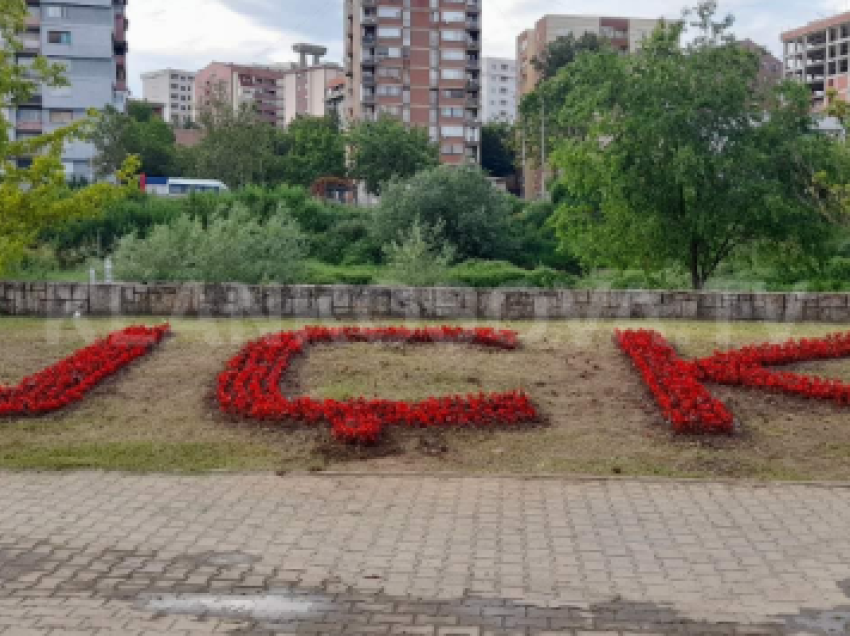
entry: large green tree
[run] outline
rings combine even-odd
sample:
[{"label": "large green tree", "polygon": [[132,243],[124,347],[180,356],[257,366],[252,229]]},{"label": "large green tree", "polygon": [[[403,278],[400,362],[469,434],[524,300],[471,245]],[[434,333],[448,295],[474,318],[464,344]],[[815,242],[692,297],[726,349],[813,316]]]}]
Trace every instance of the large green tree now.
[{"label": "large green tree", "polygon": [[[135,185],[121,186],[100,184],[73,190],[68,187],[61,157],[65,144],[84,133],[89,121],[83,120],[49,133],[21,139],[12,139],[12,125],[5,117],[6,110],[24,104],[34,95],[40,84],[51,86],[67,85],[61,64],[50,64],[45,58],[39,56],[26,66],[17,62],[24,49],[18,35],[24,31],[28,8],[25,0],[0,0],[0,83],[0,219],[0,273],[17,261],[31,242],[46,228],[59,222],[98,214],[107,203],[124,196]],[[119,179],[130,182],[135,165],[132,158],[123,164]]]},{"label": "large green tree", "polygon": [[429,138],[427,129],[419,127],[407,127],[396,118],[385,114],[375,121],[364,121],[353,128],[349,133],[350,161],[350,176],[364,181],[369,192],[373,194],[380,194],[384,183],[394,178],[403,178],[410,177],[421,171],[439,165],[439,149]]},{"label": "large green tree", "polygon": [[[826,172],[841,179],[846,152],[831,140],[813,133],[808,90],[800,84],[783,83],[766,96],[758,90],[758,58],[735,44],[730,32],[731,18],[717,19],[716,1],[705,0],[682,21],[665,25],[632,57],[609,52],[580,57],[560,79],[567,84],[558,116],[572,131],[561,140],[553,163],[561,172],[560,185],[567,194],[556,218],[563,240],[590,265],[652,268],[678,264],[690,272],[693,288],[701,288],[721,264],[739,248],[759,244],[792,245],[804,252],[813,250],[829,232],[828,192],[816,186],[816,175]],[[686,47],[679,46],[687,25],[697,32]]]},{"label": "large green tree", "polygon": [[482,167],[490,176],[504,178],[516,174],[517,158],[515,148],[515,132],[512,125],[504,122],[487,123],[482,127],[481,138],[481,159]]},{"label": "large green tree", "polygon": [[281,157],[280,164],[280,181],[309,188],[319,177],[342,177],[346,175],[345,154],[345,140],[336,118],[331,116],[323,117],[299,116],[291,122],[285,131],[277,136],[276,151]]},{"label": "large green tree", "polygon": [[567,67],[573,63],[582,52],[597,52],[609,46],[608,40],[594,33],[588,32],[577,38],[571,33],[567,35],[558,37],[546,46],[539,57],[535,57],[532,61],[535,68],[542,76],[542,80],[547,80],[556,76],[561,69]]},{"label": "large green tree", "polygon": [[99,175],[103,176],[114,173],[130,155],[136,155],[140,161],[140,170],[145,174],[155,176],[178,176],[181,171],[178,160],[175,135],[170,125],[155,115],[154,109],[150,105],[143,102],[129,102],[126,114],[109,105],[95,124],[91,139],[97,150],[95,161],[95,167]]}]

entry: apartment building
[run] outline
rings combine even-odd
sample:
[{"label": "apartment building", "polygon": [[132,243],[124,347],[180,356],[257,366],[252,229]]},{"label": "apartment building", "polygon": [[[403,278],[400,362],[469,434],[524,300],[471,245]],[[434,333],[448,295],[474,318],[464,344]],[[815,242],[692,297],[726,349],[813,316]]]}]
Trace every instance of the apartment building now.
[{"label": "apartment building", "polygon": [[786,78],[795,79],[808,85],[812,92],[813,105],[817,109],[823,107],[828,89],[834,88],[841,99],[850,101],[850,11],[828,18],[812,22],[799,28],[783,33],[781,39],[783,44],[784,72]]},{"label": "apartment building", "polygon": [[517,65],[515,59],[507,58],[485,57],[482,61],[482,119],[483,123],[498,122],[505,122],[512,123],[516,120],[517,108]]},{"label": "apartment building", "polygon": [[193,122],[195,72],[169,68],[141,74],[144,100],[155,103],[163,104],[163,120],[178,127],[184,127]]},{"label": "apartment building", "polygon": [[311,44],[297,44],[292,48],[300,57],[299,61],[286,65],[274,65],[283,75],[278,81],[278,91],[281,99],[278,126],[285,128],[299,115],[322,117],[328,112],[327,94],[328,88],[333,82],[344,79],[344,71],[340,65],[322,61],[322,57],[327,54],[327,48]]},{"label": "apartment building", "polygon": [[449,164],[480,161],[482,9],[483,0],[346,0],[345,27],[346,74],[348,78],[346,119],[350,121],[373,120],[383,113],[396,117],[408,125],[428,128],[431,139],[439,144],[442,162]]},{"label": "apartment building", "polygon": [[222,100],[237,110],[244,104],[251,104],[261,120],[273,126],[277,126],[283,117],[283,101],[279,85],[285,74],[280,68],[255,65],[240,65],[229,63],[213,62],[196,73],[194,89],[195,103],[194,117],[196,122],[201,111],[213,101]]},{"label": "apartment building", "polygon": [[[532,91],[543,77],[534,65],[534,60],[541,57],[547,46],[558,38],[570,35],[580,37],[586,33],[594,33],[607,39],[611,45],[625,54],[636,52],[645,38],[650,36],[661,20],[655,19],[574,15],[545,15],[532,28],[522,32],[517,39],[517,100],[521,101],[522,97]],[[529,160],[523,168],[524,196],[528,199],[540,198],[544,194],[546,173],[533,167],[540,164],[540,158],[535,161]]]},{"label": "apartment building", "polygon": [[[60,128],[85,117],[89,108],[102,109],[109,105],[124,111],[127,98],[127,20],[125,15],[127,0],[55,0],[49,1],[28,0],[29,12],[25,31],[22,35],[23,50],[16,55],[18,65],[31,65],[38,54],[65,66],[69,85],[60,87],[41,86],[28,102],[15,108],[6,108],[6,114],[13,127],[12,135],[17,139],[34,136]],[[63,150],[62,160],[69,178],[92,181],[95,177],[92,165],[95,149],[90,142],[79,140],[68,143]],[[19,163],[26,166],[32,158],[20,158]]]},{"label": "apartment building", "polygon": [[783,78],[783,63],[765,47],[749,39],[746,39],[739,42],[740,46],[756,54],[759,58],[759,83],[762,85],[774,85],[780,82]]}]

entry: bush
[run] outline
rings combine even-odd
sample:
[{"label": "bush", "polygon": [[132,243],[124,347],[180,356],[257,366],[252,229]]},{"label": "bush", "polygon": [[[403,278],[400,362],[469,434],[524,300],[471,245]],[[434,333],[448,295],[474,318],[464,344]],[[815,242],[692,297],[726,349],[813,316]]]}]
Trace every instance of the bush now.
[{"label": "bush", "polygon": [[504,261],[481,261],[473,260],[454,266],[449,272],[450,280],[457,284],[478,288],[513,287],[540,287],[544,288],[563,287],[572,287],[576,281],[573,276],[545,267],[539,267],[533,270],[526,270]]},{"label": "bush", "polygon": [[308,261],[305,266],[302,284],[323,285],[367,285],[374,284],[377,274],[377,268],[371,265],[351,266],[337,266],[315,261]]},{"label": "bush", "polygon": [[288,283],[301,282],[303,275],[303,263],[306,253],[305,242],[297,225],[283,214],[274,215],[265,222],[256,220],[243,208],[236,206],[228,213],[212,217],[206,226],[199,220],[183,215],[166,225],[157,225],[146,239],[133,234],[120,240],[114,256],[116,276],[124,280],[153,281],[237,282],[255,284],[269,282]]},{"label": "bush", "polygon": [[394,241],[385,248],[387,265],[382,275],[383,282],[415,286],[430,286],[448,282],[448,269],[454,257],[454,248],[444,241],[441,236],[442,225],[438,224],[436,228],[425,228],[417,218],[408,232],[400,236],[398,241]]},{"label": "bush", "polygon": [[513,208],[512,197],[495,188],[480,169],[473,167],[443,166],[424,171],[405,181],[393,180],[385,187],[380,205],[375,209],[375,233],[379,244],[386,245],[409,232],[417,219],[427,228],[441,226],[443,239],[455,247],[459,258],[510,258],[516,251],[516,242],[510,221]]}]

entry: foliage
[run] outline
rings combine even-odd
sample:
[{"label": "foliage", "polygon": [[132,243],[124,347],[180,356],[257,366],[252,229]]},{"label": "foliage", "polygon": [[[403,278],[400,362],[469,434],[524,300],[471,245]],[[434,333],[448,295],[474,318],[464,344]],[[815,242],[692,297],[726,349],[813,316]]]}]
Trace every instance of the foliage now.
[{"label": "foliage", "polygon": [[609,42],[604,38],[592,32],[586,32],[577,38],[571,33],[567,35],[558,37],[547,45],[540,57],[535,57],[532,61],[533,66],[541,75],[543,80],[552,79],[563,69],[575,62],[579,55],[586,52],[598,52],[609,46]]},{"label": "foliage", "polygon": [[423,170],[437,166],[439,162],[439,149],[429,139],[427,130],[420,127],[406,127],[397,119],[385,114],[376,121],[364,121],[354,127],[350,132],[348,138],[350,153],[350,174],[353,178],[365,181],[367,189],[370,193],[377,195],[381,194],[384,184],[394,178],[399,179],[410,177]]},{"label": "foliage", "polygon": [[514,145],[514,129],[512,125],[504,122],[487,123],[482,127],[481,136],[481,156],[482,168],[492,177],[504,178],[516,174],[517,157]]},{"label": "foliage", "polygon": [[385,249],[387,266],[383,273],[386,282],[417,286],[430,286],[446,283],[448,269],[454,257],[454,248],[442,238],[442,224],[439,222],[432,227],[423,226],[417,218],[408,231],[401,234],[398,240],[390,243]]},{"label": "foliage", "polygon": [[140,161],[140,171],[146,175],[159,176],[173,176],[179,174],[178,156],[174,132],[170,125],[155,115],[153,108],[145,102],[129,102],[126,114],[108,105],[96,122],[90,138],[97,151],[94,163],[97,174],[102,177],[113,174],[130,155],[136,155]]},{"label": "foliage", "polygon": [[579,274],[581,268],[576,258],[571,254],[567,245],[559,240],[555,230],[553,219],[556,207],[549,201],[534,201],[526,204],[512,217],[512,223],[518,236],[519,244],[514,260],[516,264],[525,267],[535,267],[540,265]]},{"label": "foliage", "polygon": [[521,268],[511,263],[503,261],[490,261],[470,260],[455,266],[449,271],[449,280],[456,284],[478,288],[517,287],[538,287],[542,288],[563,287],[570,287],[574,285],[576,279],[572,276],[546,267],[539,267],[531,270]]},{"label": "foliage", "polygon": [[395,179],[387,185],[380,204],[375,210],[375,232],[378,243],[386,245],[411,229],[417,220],[426,228],[441,228],[444,240],[456,248],[458,258],[507,258],[513,255],[516,247],[516,240],[511,230],[510,217],[513,207],[511,197],[495,188],[478,167],[441,166],[420,173],[405,181]]},{"label": "foliage", "polygon": [[269,282],[290,283],[299,281],[306,252],[302,235],[296,224],[284,215],[276,215],[263,222],[254,219],[242,208],[236,207],[226,215],[215,216],[205,225],[187,215],[180,216],[168,224],[156,226],[145,239],[131,234],[120,241],[114,256],[116,276],[125,280],[154,281],[239,282],[253,284]]},{"label": "foliage", "polygon": [[299,116],[290,123],[284,132],[277,134],[276,153],[282,157],[280,174],[276,176],[279,180],[292,185],[298,185],[308,188],[320,177],[335,176],[343,177],[346,173],[345,156],[345,140],[340,130],[338,120],[334,117],[317,117]]},{"label": "foliage", "polygon": [[241,104],[236,110],[223,95],[217,95],[199,111],[199,124],[204,133],[200,142],[194,147],[186,149],[182,152],[186,176],[221,180],[233,189],[252,184],[264,184],[270,182],[270,175],[281,171],[280,159],[275,152],[277,132],[270,124],[260,119],[257,113],[250,104]]},{"label": "foliage", "polygon": [[659,29],[636,56],[623,57],[609,51],[579,58],[557,81],[566,83],[565,99],[558,115],[572,130],[561,143],[554,162],[562,172],[561,185],[569,196],[559,209],[557,219],[559,234],[588,264],[651,269],[675,263],[690,270],[692,287],[701,288],[723,262],[739,248],[761,242],[798,245],[804,254],[817,251],[830,232],[828,194],[813,185],[817,174],[832,171],[834,177],[846,178],[846,152],[831,141],[812,133],[807,88],[789,82],[774,88],[768,102],[757,92],[758,62],[756,55],[736,45],[727,30],[731,19],[714,22],[716,2],[705,0],[696,9],[698,36],[684,49],[679,44],[684,25],[676,22]]},{"label": "foliage", "polygon": [[[71,189],[66,182],[61,156],[65,144],[83,133],[88,122],[82,121],[49,133],[26,139],[10,140],[11,125],[5,117],[6,109],[26,102],[34,93],[39,84],[50,86],[66,85],[62,65],[50,63],[40,55],[28,66],[18,65],[16,57],[24,49],[18,35],[25,30],[27,4],[22,0],[0,0],[0,40],[5,44],[0,49],[0,155],[0,171],[4,175],[0,185],[0,273],[20,259],[26,248],[44,228],[63,220],[95,215],[108,203],[122,197],[133,188],[135,184],[119,187],[107,184]],[[129,183],[137,165],[131,160],[123,164],[119,179]],[[30,165],[19,165],[17,158],[33,158]]]}]

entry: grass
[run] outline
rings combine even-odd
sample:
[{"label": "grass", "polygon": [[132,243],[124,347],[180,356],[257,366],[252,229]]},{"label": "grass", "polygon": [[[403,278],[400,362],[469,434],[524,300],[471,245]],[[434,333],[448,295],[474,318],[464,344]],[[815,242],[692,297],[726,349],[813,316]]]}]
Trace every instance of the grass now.
[{"label": "grass", "polygon": [[[458,471],[476,473],[643,475],[686,477],[741,477],[763,479],[850,479],[850,410],[829,404],[738,389],[714,388],[744,424],[741,432],[731,439],[676,437],[670,434],[628,360],[612,345],[611,334],[618,325],[659,329],[688,357],[708,354],[716,348],[793,337],[823,335],[841,328],[822,325],[783,325],[630,321],[523,323],[508,325],[521,331],[524,347],[517,352],[492,352],[457,346],[350,345],[317,347],[296,362],[284,385],[288,393],[340,398],[363,395],[415,400],[432,395],[526,388],[546,418],[542,426],[512,430],[392,431],[379,453],[358,454],[332,443],[325,425],[313,428],[231,421],[218,414],[211,396],[216,376],[243,343],[264,333],[299,327],[302,322],[266,320],[176,320],[173,324],[176,335],[153,354],[95,390],[83,403],[67,411],[36,419],[13,419],[0,422],[0,468],[60,470],[78,468],[195,472],[214,470],[291,470]],[[0,384],[9,385],[57,360],[103,334],[148,319],[78,320],[0,319]],[[850,360],[801,365],[800,369],[850,381]]]}]

